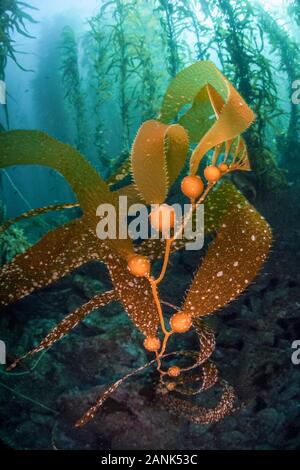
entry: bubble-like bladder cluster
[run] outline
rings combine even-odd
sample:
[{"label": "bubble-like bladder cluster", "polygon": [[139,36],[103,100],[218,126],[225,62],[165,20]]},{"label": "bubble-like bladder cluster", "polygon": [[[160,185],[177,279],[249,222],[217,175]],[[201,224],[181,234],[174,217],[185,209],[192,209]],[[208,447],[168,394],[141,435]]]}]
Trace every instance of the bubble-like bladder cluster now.
[{"label": "bubble-like bladder cluster", "polygon": [[[51,211],[80,206],[83,216],[49,232],[37,243],[5,265],[0,272],[0,300],[2,308],[35,291],[50,284],[88,261],[95,260],[106,264],[113,286],[112,290],[97,295],[63,319],[36,347],[10,365],[10,371],[23,359],[50,347],[84,319],[90,312],[114,301],[121,302],[134,324],[144,335],[143,347],[154,357],[149,362],[118,380],[102,394],[97,402],[77,421],[76,426],[82,426],[92,419],[108,397],[125,381],[150,366],[156,366],[159,375],[161,396],[171,411],[182,414],[195,423],[210,423],[219,420],[235,408],[235,394],[233,388],[219,376],[216,366],[210,359],[215,347],[214,333],[203,319],[238,297],[253,280],[266,259],[272,240],[271,230],[266,221],[225,176],[236,170],[251,170],[246,145],[241,135],[252,123],[254,115],[240,95],[212,63],[204,61],[195,63],[178,74],[171,82],[164,98],[158,120],[146,121],[140,128],[133,144],[130,159],[108,182],[104,182],[96,172],[75,149],[37,131],[11,131],[0,135],[1,167],[20,164],[38,164],[53,168],[62,174],[70,184],[78,199],[78,203],[52,206],[31,211],[4,225],[2,231],[18,220]],[[189,218],[192,218],[199,204],[205,204],[205,234],[213,237],[205,256],[195,274],[181,307],[170,306],[176,310],[167,324],[164,312],[164,302],[160,299],[159,286],[167,274],[169,259],[173,252],[183,249],[185,241],[182,235],[186,218],[178,228],[162,239],[150,239],[134,245],[130,238],[99,240],[95,230],[97,223],[96,211],[99,203],[111,203],[118,209],[118,197],[125,194],[133,203],[143,200],[147,205],[156,204],[157,214],[150,214],[149,220],[158,230],[162,230],[164,219],[174,222],[171,206],[166,203],[170,187],[179,179],[186,162],[189,157],[189,173],[181,179],[181,193],[191,202]],[[193,327],[199,339],[199,351],[168,351],[169,338],[187,333]],[[213,408],[203,407],[187,398],[210,389],[217,382],[223,387],[219,403]],[[114,183],[122,180],[130,170],[132,174],[133,183],[116,190]],[[152,273],[152,262],[162,258],[161,273],[155,278]],[[199,168],[205,157],[208,162],[201,176]],[[190,143],[195,148],[189,156]]]}]

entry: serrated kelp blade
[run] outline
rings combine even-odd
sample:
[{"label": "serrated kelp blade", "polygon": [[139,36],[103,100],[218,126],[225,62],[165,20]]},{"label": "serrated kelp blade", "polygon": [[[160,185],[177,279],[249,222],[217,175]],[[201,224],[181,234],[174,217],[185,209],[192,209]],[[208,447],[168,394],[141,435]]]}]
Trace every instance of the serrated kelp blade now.
[{"label": "serrated kelp blade", "polygon": [[132,148],[131,163],[132,161],[132,172],[137,189],[147,204],[160,204],[166,199],[170,185],[176,180],[185,162],[189,145],[187,133],[180,125],[173,125],[169,126],[155,120],[145,121],[138,132]]},{"label": "serrated kelp blade", "polygon": [[224,218],[219,218],[220,225],[217,229],[217,236],[208,249],[207,253],[198,270],[187,294],[183,309],[190,312],[194,317],[207,315],[223,307],[241,294],[254,279],[265,261],[271,246],[272,238],[271,230],[265,219],[247,202],[243,195],[229,185],[222,189],[231,192],[231,204]]},{"label": "serrated kelp blade", "polygon": [[109,272],[118,300],[122,303],[130,318],[138,329],[146,336],[156,336],[159,323],[159,317],[156,305],[153,296],[149,281],[147,279],[134,276],[128,270],[127,262],[121,257],[108,250],[105,255],[105,262],[108,268]]},{"label": "serrated kelp blade", "polygon": [[168,192],[168,181],[167,170],[165,161],[164,152],[166,126],[157,121],[151,120],[145,122],[140,128],[133,144],[131,156],[132,172],[138,191],[146,203],[151,204],[160,204],[165,200]]},{"label": "serrated kelp blade", "polygon": [[56,204],[48,206],[35,209],[32,209],[25,213],[23,213],[13,219],[9,219],[4,222],[0,227],[0,234],[5,231],[10,227],[18,222],[45,214],[51,212],[60,211],[68,209],[71,209],[79,207],[79,203],[72,203],[68,204]]},{"label": "serrated kelp blade", "polygon": [[39,345],[27,354],[27,356],[32,355],[45,349],[50,347],[71,331],[73,329],[84,319],[92,312],[97,309],[100,309],[115,300],[116,300],[116,295],[113,290],[102,293],[96,295],[86,303],[80,306],[73,312],[69,314],[51,331],[47,335],[40,343]]},{"label": "serrated kelp blade", "polygon": [[206,87],[207,94],[211,104],[214,110],[216,118],[219,118],[220,115],[224,106],[224,100],[220,94],[209,84]]},{"label": "serrated kelp blade", "polygon": [[0,271],[0,306],[3,307],[20,299],[34,291],[45,287],[61,278],[83,264],[100,256],[101,252],[98,241],[93,234],[86,231],[85,221],[81,219],[70,222],[49,232],[38,242],[29,248],[23,253],[18,254],[10,263],[4,265]]},{"label": "serrated kelp blade", "polygon": [[[208,151],[220,144],[236,137],[248,128],[254,120],[254,114],[237,91],[221,73],[213,63],[208,61],[200,61],[188,67],[178,74],[171,82],[163,101],[160,118],[164,122],[170,122],[178,117],[180,111],[184,112],[186,106],[192,106],[180,118],[180,122],[188,132],[192,142],[202,138],[194,151],[190,163],[190,168],[192,175],[197,172],[199,164]],[[217,120],[209,125],[209,121],[211,117],[211,109],[215,111]]]},{"label": "serrated kelp blade", "polygon": [[167,130],[165,136],[166,145],[165,150],[165,154],[167,169],[168,178],[170,186],[175,182],[180,173],[184,166],[189,148],[189,139],[186,130],[181,125],[175,124],[177,125],[171,125]]},{"label": "serrated kelp blade", "polygon": [[235,138],[247,129],[252,123],[254,119],[254,114],[234,87],[224,78],[228,90],[226,99],[224,101],[224,105],[220,112],[217,120],[203,137],[194,151],[190,161],[190,170],[193,175],[198,171],[199,164],[208,151],[222,143]]},{"label": "serrated kelp blade", "polygon": [[234,390],[229,384],[224,381],[221,381],[222,387],[222,394],[218,403],[215,408],[206,408],[190,402],[190,401],[181,399],[173,396],[167,395],[164,401],[172,413],[182,415],[195,424],[211,424],[219,421],[234,411],[234,405],[236,397]]},{"label": "serrated kelp blade", "polygon": [[219,377],[217,366],[212,362],[209,361],[201,366],[201,373],[194,374],[187,377],[182,377],[179,383],[182,386],[177,386],[176,391],[183,395],[195,396],[213,387],[218,381]]},{"label": "serrated kelp blade", "polygon": [[[17,165],[39,165],[51,168],[60,173],[70,185],[76,196],[83,212],[86,216],[85,221],[86,225],[96,230],[96,226],[99,220],[96,216],[96,210],[99,205],[103,203],[108,203],[113,205],[118,213],[118,199],[109,189],[107,185],[101,178],[95,170],[76,149],[53,138],[43,132],[37,131],[27,131],[19,130],[0,133],[0,168]],[[124,240],[111,240],[109,241],[115,250],[125,256],[133,251],[132,245],[130,239]]]},{"label": "serrated kelp blade", "polygon": [[188,132],[191,143],[198,143],[201,138],[202,138],[212,125],[215,119],[214,115],[214,111],[210,101],[209,96],[207,92],[207,87],[203,87],[195,98],[191,108],[185,112],[179,120],[179,122]]},{"label": "serrated kelp blade", "polygon": [[180,72],[176,76],[171,82],[164,97],[160,115],[161,120],[166,123],[170,122],[176,118],[179,112],[184,106],[192,104],[199,93],[207,84],[211,84],[221,95],[225,100],[227,95],[227,88],[224,79],[214,64],[209,61],[200,61],[191,65]]}]

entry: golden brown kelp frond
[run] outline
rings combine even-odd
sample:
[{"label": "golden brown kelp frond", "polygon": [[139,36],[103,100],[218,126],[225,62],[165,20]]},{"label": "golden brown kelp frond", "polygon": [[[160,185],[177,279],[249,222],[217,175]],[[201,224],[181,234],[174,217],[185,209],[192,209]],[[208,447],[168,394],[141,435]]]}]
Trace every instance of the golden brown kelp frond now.
[{"label": "golden brown kelp frond", "polygon": [[94,418],[97,413],[101,407],[102,407],[105,402],[126,379],[127,378],[126,376],[116,382],[103,393],[94,405],[90,407],[86,413],[76,422],[74,426],[77,427],[81,427],[85,425]]},{"label": "golden brown kelp frond", "polygon": [[[251,125],[254,119],[254,115],[243,99],[231,84],[210,61],[202,61],[194,64],[180,72],[171,82],[164,99],[161,111],[161,120],[165,122],[175,119],[180,110],[187,105],[193,105],[178,121],[190,133],[192,141],[199,142],[191,157],[190,166],[191,174],[196,174],[201,161],[208,151],[223,143],[236,138]],[[209,108],[214,111],[216,102],[218,106],[217,120],[212,124]],[[213,89],[217,92],[219,99],[213,99]],[[221,109],[220,103],[222,99],[223,105]],[[203,114],[207,116],[202,120]]]},{"label": "golden brown kelp frond", "polygon": [[202,316],[209,314],[224,306],[242,293],[253,280],[265,261],[270,248],[272,240],[271,229],[265,220],[231,184],[225,184],[219,189],[220,193],[229,192],[231,196],[231,204],[227,209],[226,214],[223,219],[219,220],[221,223],[220,228],[216,227],[217,235],[215,239],[211,244],[206,255],[195,276],[184,303],[183,310],[190,312],[193,317]]},{"label": "golden brown kelp frond", "polygon": [[192,105],[180,118],[180,124],[188,130],[190,140],[192,144],[197,144],[203,136],[211,127],[213,123],[214,115],[214,111],[208,94],[207,87],[205,86],[194,96],[193,102],[191,98]]},{"label": "golden brown kelp frond", "polygon": [[[239,135],[233,139],[232,138],[224,141],[224,145],[217,145],[212,160],[212,164],[216,165],[218,161],[218,158],[222,150],[224,150],[224,157],[220,160],[226,163],[230,170],[241,170],[248,171],[250,170],[250,166],[246,144],[243,138]],[[220,94],[211,86],[207,84],[207,93],[215,113],[217,119],[219,119],[223,112],[226,104]],[[245,103],[242,101],[239,102],[239,107],[243,107]],[[232,117],[233,123],[234,125],[234,117]],[[228,120],[232,119],[229,115]]]},{"label": "golden brown kelp frond", "polygon": [[207,325],[204,321],[198,318],[194,318],[193,325],[198,336],[199,341],[200,345],[200,350],[199,355],[197,359],[197,364],[201,365],[207,361],[210,357],[214,351],[216,343],[215,334],[212,328]]},{"label": "golden brown kelp frond", "polygon": [[123,305],[129,316],[137,328],[146,336],[156,336],[159,323],[159,318],[157,308],[152,293],[151,287],[147,279],[137,277],[131,274],[128,269],[126,260],[112,252],[105,255],[105,262],[108,268],[111,279],[115,289],[116,295]]},{"label": "golden brown kelp frond", "polygon": [[169,187],[177,178],[185,162],[189,146],[188,136],[184,128],[179,125],[167,125],[155,120],[145,121],[139,130],[132,148],[132,173],[138,190],[145,202],[149,204],[159,204],[165,201],[168,193]]},{"label": "golden brown kelp frond", "polygon": [[[0,135],[0,143],[3,154],[3,166],[18,164],[40,164],[54,168],[68,180],[77,196],[83,217],[49,233],[37,244],[4,268],[0,276],[0,284],[3,288],[3,305],[18,299],[34,290],[49,284],[89,260],[103,262],[108,269],[114,290],[105,297],[97,296],[65,319],[28,355],[33,354],[52,344],[69,331],[93,309],[113,299],[120,301],[131,319],[144,336],[144,347],[155,359],[123,377],[110,387],[75,425],[81,426],[91,419],[109,396],[127,379],[155,363],[160,377],[160,386],[171,407],[196,423],[209,423],[217,421],[233,410],[234,394],[231,387],[222,380],[223,393],[215,408],[206,408],[178,399],[177,394],[195,395],[211,388],[218,380],[218,372],[214,364],[208,361],[215,348],[214,332],[203,322],[202,317],[215,311],[236,298],[253,280],[265,260],[271,244],[271,232],[267,223],[230,182],[217,183],[229,172],[235,169],[250,169],[246,145],[240,135],[250,124],[254,116],[241,97],[211,62],[200,62],[183,71],[172,81],[163,103],[161,116],[163,121],[148,121],[140,128],[132,148],[132,168],[135,184],[113,192],[77,151],[56,141],[45,134],[24,131]],[[129,238],[122,240],[117,233],[115,239],[99,240],[96,235],[97,218],[96,209],[102,203],[110,204],[118,221],[118,195],[130,195],[130,203],[137,202],[139,194],[148,203],[162,204],[166,199],[170,185],[175,181],[185,163],[189,146],[187,131],[191,132],[197,146],[192,155],[189,174],[181,182],[181,191],[191,202],[188,215],[163,244],[161,240],[149,240],[134,248]],[[166,275],[170,253],[183,247],[188,240],[178,240],[203,202],[205,203],[205,235],[214,238],[193,280],[182,309],[169,304],[176,311],[167,324],[158,287]],[[193,325],[200,341],[200,351],[181,351],[165,354],[170,336],[187,333]],[[200,161],[213,149],[212,163],[204,169],[205,182],[196,174]],[[164,258],[160,274],[156,278],[150,259],[158,259],[163,253]],[[151,226],[164,234],[164,228],[155,222],[155,209],[149,216]],[[179,365],[175,364],[166,369],[164,358],[180,357]],[[172,207],[165,204],[158,209],[170,218]],[[14,282],[17,288],[15,293],[9,292]],[[125,165],[120,174],[125,175],[129,168]],[[169,124],[178,120],[179,124]]]},{"label": "golden brown kelp frond", "polygon": [[219,378],[219,376],[218,371],[216,366],[212,361],[208,362],[202,366],[202,385],[199,391],[200,392],[202,392],[209,389],[216,384]]},{"label": "golden brown kelp frond", "polygon": [[128,270],[126,261],[99,241],[93,233],[86,230],[85,221],[80,219],[67,224],[48,233],[36,244],[29,248],[26,252],[16,256],[12,262],[4,266],[0,272],[0,284],[1,288],[0,299],[0,305],[3,307],[18,300],[27,295],[54,282],[84,264],[92,260],[103,262],[107,265],[115,289],[116,297],[123,305],[135,325],[144,335],[156,334],[159,319],[149,283],[144,279],[134,277]]},{"label": "golden brown kelp frond", "polygon": [[[78,200],[80,206],[86,218],[85,219],[86,226],[94,230],[98,221],[96,217],[96,209],[102,203],[108,203],[114,206],[118,216],[118,199],[109,189],[107,185],[100,177],[96,171],[77,150],[68,145],[62,143],[51,137],[45,133],[37,131],[11,131],[0,134],[0,147],[1,151],[0,168],[16,165],[40,165],[52,168],[62,174],[66,180],[71,186]],[[125,257],[133,253],[131,241],[128,237],[126,240],[109,240],[109,242],[114,249]]]},{"label": "golden brown kelp frond", "polygon": [[63,175],[66,180],[71,186],[83,211],[92,214],[92,222],[94,222],[96,209],[100,201],[111,201],[112,197],[110,192],[105,184],[93,168],[76,149],[66,144],[60,142],[45,133],[38,131],[27,131],[17,130],[0,134],[1,163],[0,164],[1,168],[17,165],[39,165],[49,167],[56,170]]},{"label": "golden brown kelp frond", "polygon": [[83,264],[99,256],[99,246],[96,251],[96,237],[86,229],[86,223],[84,219],[79,219],[66,224],[49,232],[38,242],[23,253],[19,254],[9,263],[3,266],[0,272],[0,306],[3,307],[20,299],[34,291],[49,285]]},{"label": "golden brown kelp frond", "polygon": [[212,328],[206,324],[203,320],[198,318],[193,318],[193,325],[195,328],[199,341],[199,352],[193,351],[180,351],[179,354],[184,357],[193,359],[194,362],[190,366],[182,367],[181,370],[183,372],[187,372],[200,367],[202,365],[207,362],[213,353],[216,345],[215,334]]},{"label": "golden brown kelp frond", "polygon": [[[169,122],[175,119],[182,108],[188,104],[193,105],[195,99],[204,87],[209,84],[215,88],[224,99],[226,99],[227,93],[227,88],[225,83],[225,79],[214,64],[209,61],[200,61],[191,65],[180,72],[172,79],[164,97],[161,109],[160,119],[164,122]],[[199,132],[201,132],[201,122],[195,123],[200,126]]]},{"label": "golden brown kelp frond", "polygon": [[87,303],[79,307],[73,312],[65,317],[39,344],[39,345],[15,361],[7,370],[11,370],[16,367],[19,362],[25,358],[30,357],[39,352],[45,349],[50,347],[73,329],[88,315],[94,310],[102,307],[106,305],[116,299],[115,292],[113,291],[107,291],[109,292],[102,293],[95,296]]},{"label": "golden brown kelp frond", "polygon": [[218,405],[214,408],[207,408],[197,405],[192,404],[191,402],[176,397],[170,394],[166,395],[164,399],[166,404],[170,410],[172,412],[177,415],[180,414],[186,417],[187,419],[196,424],[211,424],[219,421],[232,412],[234,408],[235,396],[234,390],[227,382],[223,381],[221,382],[222,388],[222,394]]},{"label": "golden brown kelp frond", "polygon": [[0,226],[0,233],[4,232],[6,230],[11,226],[23,220],[27,219],[55,211],[60,211],[68,209],[71,209],[79,207],[79,203],[71,203],[69,204],[60,204],[52,205],[35,209],[33,209],[13,219],[8,220],[4,224]]},{"label": "golden brown kelp frond", "polygon": [[228,89],[228,96],[218,116],[216,121],[203,137],[194,151],[191,158],[190,165],[191,174],[196,174],[200,163],[209,150],[218,146],[219,145],[236,138],[250,126],[254,119],[254,115],[246,103],[232,85],[226,80],[225,82]]},{"label": "golden brown kelp frond", "polygon": [[[176,391],[183,395],[194,396],[199,394],[207,390],[212,387],[217,383],[219,378],[218,371],[216,365],[212,362],[206,362],[201,368],[201,372],[197,374],[194,374],[188,377],[183,377],[180,381],[180,386],[176,386]],[[198,384],[200,381],[200,387]]]}]

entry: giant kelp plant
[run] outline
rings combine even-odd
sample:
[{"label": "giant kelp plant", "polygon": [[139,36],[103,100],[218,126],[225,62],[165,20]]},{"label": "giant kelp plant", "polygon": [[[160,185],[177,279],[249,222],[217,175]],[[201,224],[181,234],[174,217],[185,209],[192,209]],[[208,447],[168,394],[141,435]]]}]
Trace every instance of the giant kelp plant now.
[{"label": "giant kelp plant", "polygon": [[[17,58],[18,52],[15,47],[15,42],[12,38],[13,34],[16,32],[26,37],[31,37],[28,32],[26,23],[35,23],[34,19],[29,15],[26,9],[34,9],[26,3],[15,0],[2,0],[0,6],[0,80],[5,81],[5,71],[8,59],[13,60],[21,69],[25,70]],[[7,107],[5,104],[6,122],[6,127],[9,128],[9,119]],[[0,129],[4,129],[4,124],[0,124]]]},{"label": "giant kelp plant", "polygon": [[134,52],[132,38],[127,35],[130,30],[130,18],[134,18],[135,14],[136,2],[129,0],[123,1],[116,0],[106,2],[101,9],[101,14],[111,15],[114,20],[108,33],[113,50],[109,59],[109,68],[114,72],[118,82],[118,89],[120,112],[121,117],[122,135],[121,139],[122,145],[122,151],[125,156],[127,155],[130,147],[130,108],[133,104],[131,99],[132,95],[132,81],[134,80],[135,70],[133,65],[134,57]]},{"label": "giant kelp plant", "polygon": [[94,115],[95,117],[93,121],[94,144],[96,148],[97,156],[97,162],[100,167],[101,173],[106,176],[109,171],[111,164],[105,143],[104,135],[106,130],[103,115],[103,106],[111,95],[110,84],[107,73],[109,49],[110,45],[108,36],[101,13],[88,20],[89,29],[84,38],[83,44],[85,57],[84,65],[88,67],[87,80],[93,105]]},{"label": "giant kelp plant", "polygon": [[[173,2],[169,0],[157,0],[157,8],[156,10],[159,14],[162,31],[167,47],[167,57],[168,71],[171,77],[175,77],[184,64],[182,59],[183,53],[188,51],[187,47],[184,47],[180,40],[181,40],[181,35],[186,26],[186,21],[180,14],[180,8],[178,8],[178,2]],[[185,51],[182,51],[183,47]]]},{"label": "giant kelp plant", "polygon": [[[181,0],[178,6],[178,14],[179,18],[178,20],[181,27],[181,31],[187,31],[192,32],[195,38],[194,51],[197,59],[200,60],[206,59],[208,56],[208,46],[205,41],[205,36],[209,33],[209,29],[207,25],[203,22],[199,20],[198,13],[200,1],[199,3],[197,0]],[[207,7],[205,3],[202,5],[205,12]]]},{"label": "giant kelp plant", "polygon": [[74,31],[70,26],[66,26],[63,31],[61,37],[61,47],[62,51],[61,56],[61,67],[62,79],[65,89],[65,97],[69,103],[74,117],[76,133],[76,146],[80,151],[84,151],[86,143],[86,138],[87,134],[86,130],[85,109],[82,82],[79,66],[79,58],[78,43]]},{"label": "giant kelp plant", "polygon": [[[267,36],[272,47],[272,54],[279,56],[279,61],[281,69],[286,75],[290,93],[293,88],[293,83],[297,80],[300,75],[300,53],[298,44],[292,40],[287,31],[261,7],[257,3],[256,8],[259,12],[261,20],[261,25]],[[286,131],[281,133],[278,137],[278,146],[280,151],[282,164],[288,168],[292,180],[299,178],[299,160],[300,142],[299,138],[300,132],[300,111],[299,106],[294,105],[291,101],[288,127]]]},{"label": "giant kelp plant", "polygon": [[61,67],[60,48],[61,33],[65,23],[64,17],[59,17],[47,22],[40,34],[37,50],[37,62],[31,84],[33,89],[33,116],[37,127],[44,130],[56,138],[65,142],[74,142],[72,130],[72,124],[75,118],[71,114],[65,99],[65,89],[61,79]]},{"label": "giant kelp plant", "polygon": [[[15,41],[12,37],[16,32],[24,37],[32,38],[27,29],[28,24],[37,23],[27,11],[35,9],[27,3],[16,0],[3,0],[0,5],[0,80],[5,82],[6,76],[6,67],[9,60],[13,61],[21,70],[26,71],[16,56],[22,52],[17,50],[15,45]],[[11,259],[14,255],[28,246],[27,241],[21,229],[13,228],[11,231],[4,234],[0,237],[0,263],[2,264]],[[10,127],[9,112],[7,102],[3,105],[5,118],[5,122],[0,122],[0,132],[4,131]],[[4,171],[7,176],[10,183],[13,186],[14,192],[23,197],[9,175]],[[3,206],[0,200],[0,219],[2,224],[2,217],[3,215],[2,210]],[[0,186],[2,189],[2,173],[0,176]],[[9,97],[9,88],[7,94]]]},{"label": "giant kelp plant", "polygon": [[299,27],[300,25],[300,7],[299,0],[289,0],[288,3],[288,10],[290,14],[295,20]]},{"label": "giant kelp plant", "polygon": [[[122,303],[132,321],[145,337],[144,348],[155,355],[152,361],[121,378],[109,388],[75,425],[82,426],[90,420],[114,390],[130,377],[150,366],[156,365],[165,402],[172,412],[181,413],[195,423],[211,423],[219,420],[234,409],[235,396],[233,388],[224,380],[220,378],[216,366],[209,360],[215,345],[213,333],[203,319],[233,300],[252,282],[265,260],[271,243],[271,231],[266,221],[230,182],[221,180],[234,171],[250,169],[246,144],[240,134],[251,125],[254,115],[240,95],[211,62],[198,62],[179,73],[171,82],[162,103],[159,120],[146,121],[140,128],[133,145],[131,155],[131,169],[135,183],[113,193],[96,172],[76,150],[57,141],[42,132],[32,131],[11,131],[0,135],[2,154],[1,167],[22,164],[38,164],[52,167],[66,178],[74,190],[83,213],[81,217],[50,232],[36,244],[4,266],[0,273],[1,303],[3,307],[55,281],[88,261],[97,260],[107,266],[113,286],[112,290],[97,295],[68,316],[31,351],[21,358],[29,357],[52,345],[73,328],[93,310],[114,300]],[[168,328],[159,291],[159,285],[167,274],[169,259],[173,251],[182,249],[186,240],[182,239],[186,225],[203,202],[206,208],[206,234],[213,238],[188,290],[182,305],[170,319]],[[112,203],[118,215],[118,196],[130,194],[132,200],[151,205],[150,222],[162,235],[161,239],[145,239],[143,243],[135,244],[127,237],[119,236],[100,241],[96,234],[97,219],[96,210],[100,203]],[[186,162],[189,149],[189,137],[194,149],[189,162],[189,173],[181,182],[182,192],[191,203],[187,217],[175,221],[174,210],[166,202],[170,187],[177,179]],[[201,351],[167,351],[169,337],[187,332],[193,325],[199,338]],[[209,389],[219,381],[222,391],[219,403],[212,409],[200,406],[183,399]],[[151,261],[162,258],[163,262],[159,277],[153,277]],[[212,160],[204,170],[205,183],[199,175],[199,167],[205,156]],[[24,214],[23,219],[48,211],[62,208],[53,206]],[[170,218],[173,233],[165,233],[164,222]],[[165,357],[173,358],[173,364],[166,369]],[[187,360],[185,366],[179,366],[179,357]],[[19,363],[19,359],[10,366],[11,370]],[[172,123],[179,114],[178,123]],[[6,230],[13,221],[5,225]],[[103,215],[99,222],[105,222]]]}]

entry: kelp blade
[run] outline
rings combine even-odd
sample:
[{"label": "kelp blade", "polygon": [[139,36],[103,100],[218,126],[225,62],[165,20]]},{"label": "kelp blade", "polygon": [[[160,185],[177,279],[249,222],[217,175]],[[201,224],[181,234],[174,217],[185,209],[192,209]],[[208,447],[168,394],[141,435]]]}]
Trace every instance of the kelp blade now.
[{"label": "kelp blade", "polygon": [[230,183],[223,183],[216,193],[209,210],[213,210],[215,215],[209,222],[211,229],[217,231],[217,236],[210,246],[194,278],[186,297],[183,309],[190,312],[195,317],[207,315],[223,307],[242,293],[254,279],[265,261],[272,242],[271,230],[265,219],[251,206],[243,195]]}]

